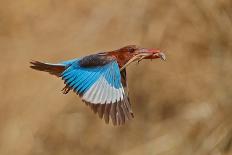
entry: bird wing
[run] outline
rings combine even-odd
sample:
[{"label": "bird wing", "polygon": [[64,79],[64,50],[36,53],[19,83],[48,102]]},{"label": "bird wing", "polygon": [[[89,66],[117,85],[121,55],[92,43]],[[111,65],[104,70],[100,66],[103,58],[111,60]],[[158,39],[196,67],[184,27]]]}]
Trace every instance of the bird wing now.
[{"label": "bird wing", "polygon": [[125,67],[122,71],[121,69],[120,75],[121,73],[121,82],[124,89],[124,91],[126,95],[125,95],[127,98],[127,102],[129,103],[126,103],[130,106],[128,106],[129,110],[133,117],[134,117],[131,107],[129,95],[129,90],[127,82],[127,76],[126,69]]},{"label": "bird wing", "polygon": [[106,62],[98,64],[92,60],[94,65],[88,65],[90,66],[84,65],[89,63],[85,63],[81,60],[77,60],[64,71],[61,76],[64,81],[66,85],[66,89],[75,91],[82,99],[88,106],[90,106],[93,111],[98,114],[100,118],[104,118],[106,123],[109,123],[109,119],[111,119],[114,125],[120,125],[125,123],[125,121],[131,119],[133,116],[127,94],[125,92],[123,85],[121,81],[121,76],[119,67],[116,60],[111,59]]}]

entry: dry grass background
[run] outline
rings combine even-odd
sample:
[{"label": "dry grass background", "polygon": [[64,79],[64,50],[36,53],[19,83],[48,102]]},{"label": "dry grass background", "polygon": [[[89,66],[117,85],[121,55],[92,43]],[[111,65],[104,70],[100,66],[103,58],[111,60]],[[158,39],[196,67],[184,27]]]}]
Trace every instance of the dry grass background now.
[{"label": "dry grass background", "polygon": [[[0,74],[0,92],[1,96],[0,107],[0,155],[68,155],[79,154],[100,155],[104,154],[117,155],[139,155],[143,154],[162,155],[227,155],[232,154],[231,146],[232,142],[232,60],[232,2],[228,0],[189,0],[185,1],[153,0],[98,1],[72,0],[63,1],[57,0],[48,0],[32,1],[28,0],[14,1],[8,1],[0,0],[0,49],[1,53],[0,62],[1,67]],[[63,95],[60,91],[63,86],[63,81],[47,74],[30,70],[28,62],[32,59],[56,62],[73,58],[100,51],[105,51],[117,48],[128,44],[136,44],[146,47],[156,47],[166,51],[168,62],[154,61],[143,61],[138,65],[134,64],[129,67],[128,72],[130,95],[135,115],[135,120],[128,122],[125,126],[117,127],[106,125],[88,109],[74,93]]]}]

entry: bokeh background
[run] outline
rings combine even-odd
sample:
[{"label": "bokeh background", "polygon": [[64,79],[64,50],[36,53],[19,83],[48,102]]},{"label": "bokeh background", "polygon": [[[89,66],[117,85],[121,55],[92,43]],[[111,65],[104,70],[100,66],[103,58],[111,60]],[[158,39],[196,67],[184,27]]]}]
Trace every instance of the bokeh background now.
[{"label": "bokeh background", "polygon": [[[64,1],[58,0],[46,0],[34,1],[30,0],[8,1],[0,0],[0,95],[0,155],[72,155],[76,154],[101,155],[107,154],[114,155],[139,155],[143,154],[158,155],[225,155],[232,154],[232,17],[232,0],[188,0],[184,1],[174,0],[126,0],[122,1],[106,0],[68,0]],[[56,62],[82,56],[100,51],[105,51],[119,48],[128,44],[135,44],[145,47],[152,47],[164,50],[167,56],[167,61],[163,62],[159,60],[151,61],[142,61],[139,65],[135,63],[128,68],[128,75],[130,94],[132,105],[136,118],[119,127],[114,127],[106,124],[90,111],[73,92],[63,95],[60,91],[64,85],[62,81],[45,73],[33,71],[29,67],[29,60],[39,60],[47,62]]]}]

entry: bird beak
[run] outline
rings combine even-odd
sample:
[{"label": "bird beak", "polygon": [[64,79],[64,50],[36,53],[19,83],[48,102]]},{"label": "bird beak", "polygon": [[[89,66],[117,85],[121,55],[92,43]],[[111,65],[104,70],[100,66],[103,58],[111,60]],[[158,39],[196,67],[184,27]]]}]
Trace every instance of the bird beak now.
[{"label": "bird beak", "polygon": [[151,59],[151,60],[153,59],[160,58],[160,59],[165,61],[166,59],[166,57],[164,53],[159,50],[153,49],[148,49],[143,48],[139,49],[134,52],[134,56],[121,68],[119,69],[122,70],[131,63],[135,61],[138,61],[139,62],[144,59]]}]

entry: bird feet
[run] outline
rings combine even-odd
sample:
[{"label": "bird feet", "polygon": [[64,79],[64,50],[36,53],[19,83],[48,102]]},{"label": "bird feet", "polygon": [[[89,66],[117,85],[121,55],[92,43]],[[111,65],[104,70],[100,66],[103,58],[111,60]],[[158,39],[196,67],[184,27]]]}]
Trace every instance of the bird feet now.
[{"label": "bird feet", "polygon": [[72,89],[67,85],[61,90],[63,94],[66,94]]}]

